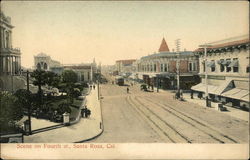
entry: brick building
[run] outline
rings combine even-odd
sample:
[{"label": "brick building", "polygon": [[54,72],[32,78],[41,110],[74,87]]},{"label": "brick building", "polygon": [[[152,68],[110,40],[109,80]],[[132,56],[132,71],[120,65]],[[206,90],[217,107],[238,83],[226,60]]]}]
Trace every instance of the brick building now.
[{"label": "brick building", "polygon": [[164,38],[163,37],[158,53],[152,54],[148,56],[145,56],[140,59],[136,61],[136,72],[138,79],[142,80],[149,85],[165,89],[176,89],[177,85],[177,61],[179,61],[180,67],[179,66],[180,76],[180,89],[190,89],[194,85],[200,82],[200,79],[198,75],[199,68],[198,65],[198,57],[194,53],[190,51],[172,52],[169,51],[169,48]]}]

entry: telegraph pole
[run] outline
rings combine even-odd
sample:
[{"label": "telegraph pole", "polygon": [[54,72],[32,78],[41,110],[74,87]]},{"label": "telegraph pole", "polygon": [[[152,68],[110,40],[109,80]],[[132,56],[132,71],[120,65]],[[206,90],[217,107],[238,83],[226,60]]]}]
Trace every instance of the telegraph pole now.
[{"label": "telegraph pole", "polygon": [[179,96],[180,94],[180,51],[179,53],[180,49],[180,39],[177,39],[175,42],[176,46],[177,58],[177,90]]},{"label": "telegraph pole", "polygon": [[[33,134],[32,133],[31,128],[31,104],[29,104],[28,109],[28,115],[29,129],[29,135]],[[30,93],[29,86],[29,72],[28,69],[26,73],[27,83],[27,92]]]},{"label": "telegraph pole", "polygon": [[204,48],[204,55],[205,69],[205,84],[206,88],[205,95],[206,102],[206,106],[209,107],[208,102],[208,83],[207,76],[208,78],[207,71],[208,70],[207,67],[208,69],[207,64],[207,48],[210,47],[211,47],[211,45],[206,44],[198,46]]}]

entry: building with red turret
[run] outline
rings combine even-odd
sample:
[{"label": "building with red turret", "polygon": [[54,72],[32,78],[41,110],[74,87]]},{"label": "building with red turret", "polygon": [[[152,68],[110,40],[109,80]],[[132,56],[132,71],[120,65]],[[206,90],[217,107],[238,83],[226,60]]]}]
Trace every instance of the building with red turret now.
[{"label": "building with red turret", "polygon": [[147,56],[141,57],[136,63],[136,72],[137,78],[142,80],[150,86],[157,87],[164,89],[177,89],[177,61],[180,60],[180,89],[185,89],[183,90],[189,89],[194,85],[199,83],[200,79],[198,75],[199,69],[199,58],[194,53],[190,51],[170,52],[169,48],[165,39],[163,38],[160,46],[158,52]]}]

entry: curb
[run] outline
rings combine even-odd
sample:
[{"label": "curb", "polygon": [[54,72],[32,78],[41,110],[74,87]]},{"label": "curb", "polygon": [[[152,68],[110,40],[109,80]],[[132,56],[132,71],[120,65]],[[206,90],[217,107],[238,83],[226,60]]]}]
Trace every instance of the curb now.
[{"label": "curb", "polygon": [[95,139],[101,135],[102,135],[102,134],[104,131],[103,114],[102,107],[102,101],[100,98],[99,102],[100,100],[100,106],[101,114],[101,118],[102,128],[101,132],[94,136],[90,138],[83,140],[75,142],[72,143],[81,143],[89,141]]}]

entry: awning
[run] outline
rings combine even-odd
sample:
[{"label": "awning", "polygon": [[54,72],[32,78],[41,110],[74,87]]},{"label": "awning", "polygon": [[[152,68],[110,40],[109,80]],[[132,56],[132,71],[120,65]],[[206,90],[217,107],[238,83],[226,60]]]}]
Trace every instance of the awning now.
[{"label": "awning", "polygon": [[161,78],[170,78],[170,77],[169,73],[159,73],[161,74],[157,74],[156,77]]},{"label": "awning", "polygon": [[221,60],[217,60],[217,64],[222,64],[224,60],[222,58]]},{"label": "awning", "polygon": [[207,66],[213,68],[211,67],[215,67],[215,62],[213,61],[209,61],[211,62],[208,62]]},{"label": "awning", "polygon": [[238,60],[233,60],[229,65],[228,67],[238,67]]},{"label": "awning", "polygon": [[225,60],[220,64],[225,65],[229,65],[231,62],[231,60]]},{"label": "awning", "polygon": [[247,95],[242,97],[241,100],[248,102],[249,102],[249,95],[250,97],[249,92]]},{"label": "awning", "polygon": [[[213,85],[208,85],[208,93],[210,94],[221,95],[222,93],[227,91],[233,88],[233,84],[231,80],[227,80],[229,81],[225,81],[225,83],[223,83],[223,84],[219,86]],[[203,83],[201,83],[195,86],[191,87],[192,90],[194,90],[202,92],[206,92],[206,85]]]},{"label": "awning", "polygon": [[[206,91],[206,85],[202,83],[199,84],[195,86],[191,87],[191,89],[196,91],[203,92],[205,93]],[[207,84],[208,92],[208,93],[213,94],[214,94],[214,93],[218,88],[220,86],[208,85]]]},{"label": "awning", "polygon": [[222,94],[222,96],[226,97],[240,100],[249,101],[249,100],[250,99],[245,96],[249,96],[249,90],[245,89],[234,88]]},{"label": "awning", "polygon": [[225,92],[233,88],[234,87],[233,82],[232,80],[228,80],[224,82],[224,83],[217,87],[217,88],[213,93],[213,94],[218,95],[220,95]]}]

